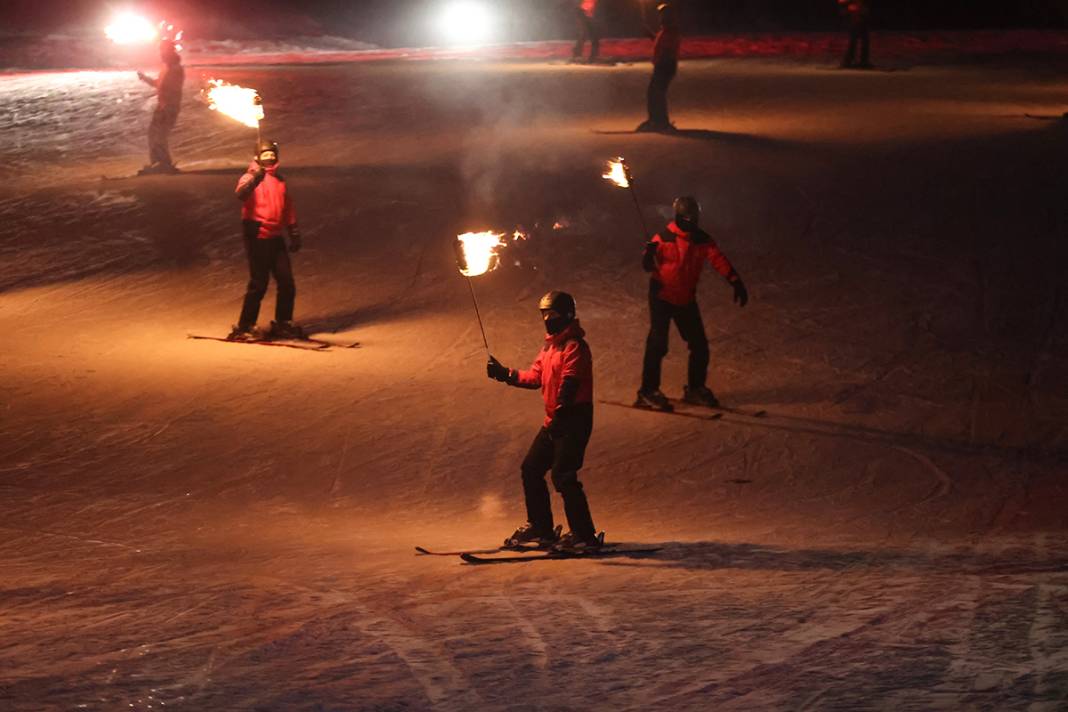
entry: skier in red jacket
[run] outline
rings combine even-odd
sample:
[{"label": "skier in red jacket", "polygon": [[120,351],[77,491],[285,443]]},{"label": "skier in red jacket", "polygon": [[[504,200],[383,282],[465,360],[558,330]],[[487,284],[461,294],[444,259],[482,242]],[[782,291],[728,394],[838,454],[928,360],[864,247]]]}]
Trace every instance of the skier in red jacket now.
[{"label": "skier in red jacket", "polygon": [[138,172],[144,175],[159,173],[170,174],[178,172],[169,152],[169,135],[175,126],[180,110],[184,80],[184,71],[176,43],[169,39],[162,39],[159,44],[160,55],[163,65],[157,77],[153,78],[139,71],[137,77],[157,90],[157,105],[153,113],[148,133],[150,163]]},{"label": "skier in red jacket", "polygon": [[600,39],[595,19],[597,0],[568,0],[575,18],[578,32],[576,41],[573,47],[571,62],[582,62],[584,44],[588,38],[590,42],[590,52],[588,62],[592,64],[596,62],[598,57]]},{"label": "skier in red jacket", "polygon": [[[840,66],[846,68],[869,69],[873,67],[869,59],[870,41],[869,19],[870,11],[868,0],[838,0],[839,9],[848,26],[849,34],[849,42]],[[858,41],[860,46],[859,62],[857,58],[857,51]]]},{"label": "skier in red jacket", "polygon": [[[245,246],[249,264],[250,277],[239,320],[228,338],[232,340],[254,340],[260,337],[255,328],[261,302],[267,291],[270,275],[274,275],[277,285],[275,319],[268,334],[269,338],[303,338],[300,328],[292,323],[296,291],[289,254],[302,248],[302,238],[297,224],[295,210],[284,179],[277,171],[279,160],[279,147],[275,141],[263,140],[258,143],[256,157],[239,180],[234,194],[242,201],[242,220]],[[282,231],[289,235],[288,249]]]},{"label": "skier in red jacket", "polygon": [[677,130],[669,119],[667,93],[669,87],[677,72],[679,55],[681,44],[681,35],[674,7],[668,3],[663,3],[658,6],[659,30],[654,36],[650,30],[650,35],[654,37],[653,60],[653,71],[647,91],[647,102],[648,118],[635,129],[641,132],[671,132]]},{"label": "skier in red jacket", "polygon": [[[507,547],[531,543],[562,550],[589,550],[601,546],[602,541],[596,532],[582,484],[578,481],[578,472],[583,464],[585,450],[592,432],[593,416],[592,355],[577,317],[574,298],[564,292],[552,291],[543,296],[539,304],[546,330],[545,344],[529,369],[524,371],[506,368],[490,355],[486,374],[491,378],[519,388],[541,389],[546,413],[544,421],[521,466],[522,479],[528,520],[504,541]],[[545,473],[550,470],[554,488],[562,495],[569,532],[557,540],[549,492],[545,480]]]},{"label": "skier in red jacket", "polygon": [[735,302],[744,307],[749,299],[746,287],[737,272],[709,235],[699,228],[700,206],[695,198],[686,196],[674,200],[675,219],[647,244],[643,259],[643,268],[650,273],[649,303],[651,324],[646,344],[641,383],[634,406],[669,411],[673,409],[668,399],[660,390],[662,358],[668,353],[669,326],[673,320],[689,348],[688,382],[684,388],[685,402],[714,407],[719,405],[717,398],[706,384],[709,356],[708,343],[696,297],[696,288],[705,262],[709,263],[733,288]]}]

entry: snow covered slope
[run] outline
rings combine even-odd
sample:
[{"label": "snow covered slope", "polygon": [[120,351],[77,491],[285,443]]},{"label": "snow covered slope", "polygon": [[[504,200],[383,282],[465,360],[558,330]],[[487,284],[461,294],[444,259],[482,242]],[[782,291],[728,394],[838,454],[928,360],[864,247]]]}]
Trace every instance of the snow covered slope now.
[{"label": "snow covered slope", "polygon": [[[1063,74],[1038,66],[931,67],[891,73],[840,73],[818,67],[719,60],[684,63],[671,95],[680,137],[624,134],[642,118],[647,69],[480,62],[192,69],[172,149],[184,175],[137,179],[151,99],[132,73],[31,74],[0,79],[0,155],[7,189],[0,200],[0,564],[0,707],[7,709],[284,709],[375,710],[686,709],[1057,708],[1067,695],[1065,455],[1068,450],[1065,339],[1065,128],[1023,116],[1064,111]],[[415,558],[412,547],[491,545],[523,519],[517,466],[541,419],[537,396],[486,380],[481,336],[449,243],[462,230],[525,228],[532,236],[507,248],[500,270],[474,280],[493,353],[508,366],[526,366],[541,342],[537,297],[555,287],[573,292],[595,357],[597,398],[628,401],[636,388],[647,322],[640,232],[628,195],[600,180],[601,161],[618,154],[632,163],[647,219],[658,223],[674,195],[697,194],[712,232],[750,285],[751,304],[738,310],[723,282],[707,274],[699,293],[712,351],[711,385],[728,404],[768,410],[767,419],[686,420],[600,405],[583,475],[596,523],[610,539],[666,546],[658,557],[474,568],[447,558]],[[246,278],[233,186],[251,154],[255,134],[207,110],[194,94],[209,75],[261,90],[306,239],[295,259],[298,321],[362,348],[316,353],[186,340],[187,332],[224,334],[236,318]],[[678,396],[685,373],[685,348],[673,334],[664,390]]]}]

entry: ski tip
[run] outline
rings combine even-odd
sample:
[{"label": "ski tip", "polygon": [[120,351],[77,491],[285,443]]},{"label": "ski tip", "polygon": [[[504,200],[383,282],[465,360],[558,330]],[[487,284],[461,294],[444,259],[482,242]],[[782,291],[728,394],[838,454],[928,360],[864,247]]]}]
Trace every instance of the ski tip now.
[{"label": "ski tip", "polygon": [[766,410],[760,410],[753,413],[753,417],[762,418],[769,416]]},{"label": "ski tip", "polygon": [[429,555],[430,553],[428,550],[423,547],[419,546],[415,546],[415,551],[420,554]]}]

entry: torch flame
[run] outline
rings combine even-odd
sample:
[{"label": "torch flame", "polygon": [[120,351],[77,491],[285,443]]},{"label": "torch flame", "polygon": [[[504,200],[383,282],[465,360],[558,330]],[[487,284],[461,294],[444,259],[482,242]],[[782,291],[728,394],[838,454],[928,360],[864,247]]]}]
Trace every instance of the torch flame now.
[{"label": "torch flame", "polygon": [[620,187],[625,188],[630,187],[630,179],[629,172],[626,167],[624,158],[620,157],[609,161],[605,165],[605,171],[602,177]]},{"label": "torch flame", "polygon": [[211,79],[209,83],[211,88],[206,91],[210,109],[216,111],[236,120],[246,126],[255,129],[264,118],[264,110],[258,92],[253,89],[229,84],[221,80]]},{"label": "torch flame", "polygon": [[456,236],[462,255],[462,260],[464,264],[460,265],[460,272],[467,277],[478,276],[495,269],[499,263],[498,250],[507,244],[502,241],[503,233],[496,233],[489,231],[475,233],[471,232]]},{"label": "torch flame", "polygon": [[104,28],[107,38],[117,44],[126,44],[147,43],[157,39],[157,30],[146,18],[127,12],[115,17],[113,22]]}]

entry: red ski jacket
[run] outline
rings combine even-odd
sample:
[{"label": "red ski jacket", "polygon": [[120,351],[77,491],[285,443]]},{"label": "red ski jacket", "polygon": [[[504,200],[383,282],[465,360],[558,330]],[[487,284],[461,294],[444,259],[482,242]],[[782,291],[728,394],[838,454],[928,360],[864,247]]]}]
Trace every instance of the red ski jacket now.
[{"label": "red ski jacket", "polygon": [[284,227],[296,225],[296,214],[292,201],[288,195],[284,178],[277,174],[277,165],[264,168],[265,176],[256,184],[256,175],[261,167],[254,160],[238,181],[235,193],[243,201],[242,214],[242,221],[259,223],[258,238],[267,239],[280,236]]},{"label": "red ski jacket", "polygon": [[652,241],[657,247],[653,261],[651,279],[659,284],[658,298],[677,306],[687,305],[696,299],[696,290],[705,261],[711,264],[714,269],[730,282],[738,281],[739,277],[727,258],[708,234],[700,230],[688,233],[679,228],[675,222],[670,222],[665,230],[655,236]]},{"label": "red ski jacket", "polygon": [[596,10],[597,0],[582,0],[579,6],[582,12],[589,18],[593,18]]},{"label": "red ski jacket", "polygon": [[653,63],[658,64],[665,62],[677,62],[681,44],[681,32],[676,28],[662,27],[657,33],[654,40],[653,55]]},{"label": "red ski jacket", "polygon": [[838,0],[841,12],[853,23],[859,23],[867,19],[869,12],[868,4],[862,0]]},{"label": "red ski jacket", "polygon": [[[558,406],[591,403],[593,395],[592,355],[588,345],[584,340],[585,333],[576,318],[560,334],[547,334],[545,344],[528,371],[514,370],[509,381],[518,387],[534,389],[540,387],[545,405],[546,416],[544,422],[545,428],[551,424]],[[565,378],[575,379],[578,387],[569,403],[561,403],[561,391]]]}]

